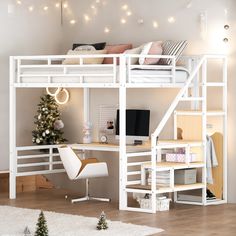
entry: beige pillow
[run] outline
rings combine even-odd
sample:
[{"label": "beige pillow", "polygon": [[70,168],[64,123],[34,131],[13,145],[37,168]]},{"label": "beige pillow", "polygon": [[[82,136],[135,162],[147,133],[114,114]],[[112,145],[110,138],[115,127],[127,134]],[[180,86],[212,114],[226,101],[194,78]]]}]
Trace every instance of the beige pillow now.
[{"label": "beige pillow", "polygon": [[[141,52],[143,48],[143,45],[140,46],[136,48],[130,49],[125,51],[124,54],[138,54],[138,56]],[[131,65],[138,64],[139,58],[135,57],[131,58]]]},{"label": "beige pillow", "polygon": [[[102,54],[106,54],[107,52],[107,50],[103,50],[89,51],[79,51],[69,50],[67,54],[68,55],[87,55]],[[83,63],[84,64],[102,64],[104,59],[105,58],[101,57],[99,58],[84,58]],[[63,64],[80,64],[80,59],[78,58],[68,58],[63,61]]]}]

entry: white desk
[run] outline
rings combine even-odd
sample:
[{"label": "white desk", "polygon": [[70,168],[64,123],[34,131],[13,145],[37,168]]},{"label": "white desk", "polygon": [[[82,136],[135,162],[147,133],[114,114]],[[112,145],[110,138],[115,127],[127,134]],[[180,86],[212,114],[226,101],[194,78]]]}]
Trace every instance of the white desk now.
[{"label": "white desk", "polygon": [[[82,150],[87,151],[85,150],[94,151],[102,151],[115,152],[119,152],[119,145],[117,144],[107,144],[95,143],[92,143],[88,144],[74,144],[70,145],[73,149],[78,150]],[[151,147],[150,143],[145,143],[142,145],[127,145],[127,152],[144,152],[151,151]]]}]

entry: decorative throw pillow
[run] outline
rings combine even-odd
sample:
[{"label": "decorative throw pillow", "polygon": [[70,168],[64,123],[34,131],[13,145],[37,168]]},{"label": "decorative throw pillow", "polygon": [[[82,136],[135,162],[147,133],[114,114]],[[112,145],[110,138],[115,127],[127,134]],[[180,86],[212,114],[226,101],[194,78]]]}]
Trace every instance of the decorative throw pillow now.
[{"label": "decorative throw pillow", "polygon": [[[105,48],[106,51],[107,49],[107,53],[110,54],[121,54],[125,52],[127,50],[132,48],[132,44],[122,44],[118,45],[107,45]],[[111,64],[113,63],[113,59],[111,58],[105,58],[103,64]],[[119,64],[119,61],[117,61],[117,64]]]},{"label": "decorative throw pillow", "polygon": [[[173,41],[169,40],[165,42],[164,42],[162,46],[163,48],[163,55],[168,55],[175,56],[176,58],[176,62],[177,62],[183,53],[183,52],[186,47],[188,43],[186,40],[182,41]],[[161,59],[159,63],[159,64],[166,65],[170,65],[172,61],[171,59]]]},{"label": "decorative throw pillow", "polygon": [[[68,55],[83,55],[100,54],[106,54],[107,52],[106,50],[102,50],[88,51],[79,51],[69,50],[67,54]],[[98,57],[100,58],[84,58],[83,63],[84,64],[102,64],[104,59],[103,57]],[[80,59],[78,58],[68,58],[63,61],[63,64],[80,64]]]},{"label": "decorative throw pillow", "polygon": [[73,50],[78,47],[88,45],[92,46],[97,50],[103,50],[105,48],[106,44],[106,42],[103,42],[99,43],[90,44],[82,43],[77,43],[73,44],[72,50],[73,48]]},{"label": "decorative throw pillow", "polygon": [[96,50],[94,46],[90,45],[84,45],[77,47],[73,50],[78,51],[95,51]]},{"label": "decorative throw pillow", "polygon": [[[139,55],[141,52],[143,48],[143,44],[142,46],[131,49],[126,50],[124,53],[125,54],[134,54]],[[131,65],[138,64],[139,59],[138,57],[136,58],[137,57],[132,57],[131,60]]]},{"label": "decorative throw pillow", "polygon": [[[162,47],[162,41],[155,41],[157,42],[152,42],[145,44],[141,53],[141,55],[162,55],[163,50]],[[156,58],[140,57],[139,60],[139,64],[142,65],[154,65],[158,63],[160,59],[161,58]]]}]

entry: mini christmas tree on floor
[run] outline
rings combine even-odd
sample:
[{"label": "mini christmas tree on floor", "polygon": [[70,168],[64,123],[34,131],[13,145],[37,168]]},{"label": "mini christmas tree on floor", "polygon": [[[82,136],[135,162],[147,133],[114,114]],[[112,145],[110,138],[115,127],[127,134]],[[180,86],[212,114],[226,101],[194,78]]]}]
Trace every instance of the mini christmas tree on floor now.
[{"label": "mini christmas tree on floor", "polygon": [[102,212],[99,218],[99,220],[97,226],[97,230],[104,230],[108,229],[108,225],[106,220],[106,216],[104,212]]},{"label": "mini christmas tree on floor", "polygon": [[46,145],[59,144],[64,142],[68,140],[63,138],[63,132],[60,130],[65,126],[60,118],[60,113],[58,110],[58,105],[53,97],[49,95],[44,95],[41,99],[40,103],[38,105],[38,111],[37,109],[38,114],[35,117],[35,121],[36,127],[34,131],[32,131],[32,142],[39,145]]},{"label": "mini christmas tree on floor", "polygon": [[48,233],[47,223],[43,212],[42,210],[41,212],[38,219],[37,228],[35,234],[35,236],[46,236],[50,235]]}]

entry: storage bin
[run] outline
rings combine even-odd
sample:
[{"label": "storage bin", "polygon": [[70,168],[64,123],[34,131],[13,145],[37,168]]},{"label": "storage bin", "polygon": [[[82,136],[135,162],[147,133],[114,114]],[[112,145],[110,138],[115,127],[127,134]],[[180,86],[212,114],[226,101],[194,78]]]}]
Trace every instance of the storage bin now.
[{"label": "storage bin", "polygon": [[175,177],[174,175],[175,180],[175,184],[182,184],[180,185],[189,184],[195,184],[197,179],[197,169],[183,169],[181,170],[176,170],[175,173]]},{"label": "storage bin", "polygon": [[[157,199],[156,202],[156,211],[168,211],[169,209],[170,204],[171,200],[170,198],[166,198],[164,199]],[[151,209],[151,199],[142,198],[138,198],[137,201],[139,202],[141,210],[142,209]]]},{"label": "storage bin", "polygon": [[[183,163],[186,162],[186,154],[180,153],[166,153],[166,161],[169,162],[179,162]],[[190,153],[189,158],[189,162],[195,162],[197,161],[197,157],[196,153]]]}]

